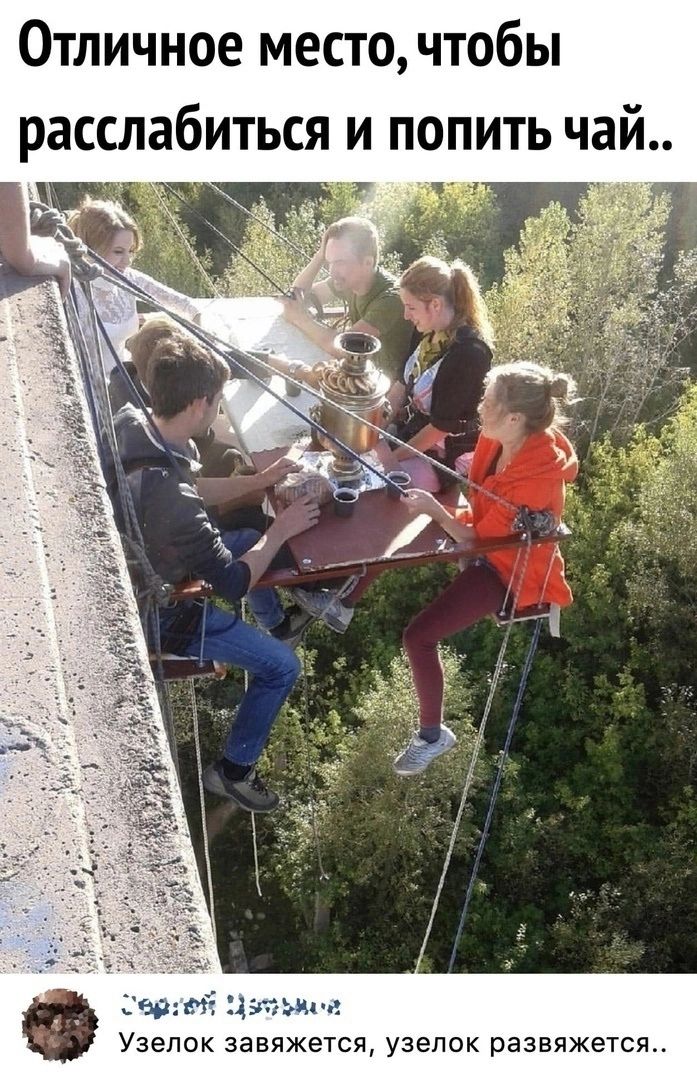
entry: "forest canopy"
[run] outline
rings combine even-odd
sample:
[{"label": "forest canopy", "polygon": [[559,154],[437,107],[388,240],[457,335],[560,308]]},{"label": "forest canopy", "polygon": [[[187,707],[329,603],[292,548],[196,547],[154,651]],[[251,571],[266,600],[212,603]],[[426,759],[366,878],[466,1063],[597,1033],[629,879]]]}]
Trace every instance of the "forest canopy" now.
[{"label": "forest canopy", "polygon": [[[304,252],[314,252],[328,223],[346,214],[365,214],[379,226],[385,267],[398,273],[422,253],[468,261],[480,278],[496,333],[495,362],[532,359],[573,375],[580,388],[569,431],[582,459],[581,477],[568,496],[566,521],[573,533],[564,550],[576,603],[563,615],[561,640],[543,634],[455,969],[473,972],[688,972],[697,970],[697,696],[697,393],[692,383],[697,347],[697,185],[601,184],[590,185],[378,184],[220,185]],[[308,711],[300,683],[275,728],[264,763],[284,797],[284,811],[258,825],[264,898],[256,894],[248,819],[239,814],[212,830],[216,911],[224,965],[230,933],[244,931],[247,954],[272,953],[274,970],[389,972],[413,969],[430,911],[502,631],[488,620],[451,640],[446,649],[446,721],[457,733],[461,748],[417,781],[405,782],[392,774],[391,759],[414,725],[415,700],[401,646],[402,629],[455,571],[440,565],[385,573],[367,594],[343,638],[314,628],[306,644]],[[83,193],[118,199],[133,212],[146,238],[137,266],[190,295],[262,295],[274,292],[244,255],[286,286],[303,264],[303,257],[201,184],[179,184],[177,190],[240,250],[239,255],[156,184],[55,185],[63,209],[75,205]],[[530,629],[523,623],[513,631],[511,648],[423,968],[445,970]],[[241,687],[239,672],[222,682],[197,687],[205,759],[215,756]],[[179,753],[192,832],[200,848],[201,837],[188,690],[177,688]]]}]

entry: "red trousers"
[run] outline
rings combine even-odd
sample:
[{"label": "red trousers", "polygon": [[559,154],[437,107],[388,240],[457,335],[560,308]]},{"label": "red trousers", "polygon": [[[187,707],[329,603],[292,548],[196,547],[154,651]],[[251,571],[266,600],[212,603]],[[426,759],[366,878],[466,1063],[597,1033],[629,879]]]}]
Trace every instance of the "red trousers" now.
[{"label": "red trousers", "polygon": [[421,728],[441,725],[443,702],[443,671],[438,652],[438,642],[472,625],[483,617],[497,612],[504,602],[506,590],[495,570],[484,562],[476,561],[464,569],[442,593],[413,619],[403,634],[403,643],[409,659],[415,688],[419,703]]}]

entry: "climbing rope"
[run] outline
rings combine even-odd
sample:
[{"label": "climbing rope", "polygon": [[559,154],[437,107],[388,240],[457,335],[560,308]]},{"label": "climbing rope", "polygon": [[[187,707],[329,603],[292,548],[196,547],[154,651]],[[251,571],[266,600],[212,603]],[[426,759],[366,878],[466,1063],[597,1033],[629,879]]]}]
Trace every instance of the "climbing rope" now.
[{"label": "climbing rope", "polygon": [[307,262],[311,261],[312,256],[305,252],[302,248],[289,238],[282,234],[265,220],[254,213],[239,202],[212,182],[204,182],[204,186],[212,191],[226,202],[260,225],[268,232],[275,237],[301,257]]},{"label": "climbing rope", "polygon": [[161,645],[159,615],[152,597],[148,597],[145,603],[144,626],[144,637],[146,642],[151,642],[155,656],[155,665],[154,678],[164,726],[178,782],[181,789],[181,777],[175,726],[170,692],[164,674]]},{"label": "climbing rope", "polygon": [[[232,345],[227,345],[222,349],[213,335],[159,303],[144,290],[128,279],[93,251],[89,253],[102,267],[105,278],[120,286],[138,299],[148,303],[171,318],[229,364],[231,358],[247,371],[247,378],[280,403],[306,425],[311,426],[340,449],[345,456],[357,461],[389,487],[401,491],[386,475],[315,420],[310,418],[292,402],[266,384],[264,380],[246,367],[250,359],[245,352]],[[388,439],[395,445],[408,448],[413,455],[426,461],[445,476],[478,491],[511,511],[518,512],[519,506],[479,485],[436,460],[431,458],[391,434]],[[368,429],[385,436],[384,430],[333,401],[332,408],[356,420]],[[325,400],[320,393],[288,377],[286,381],[308,392],[319,401]],[[253,362],[271,374],[276,374],[275,370],[259,357],[255,357]]]},{"label": "climbing rope", "polygon": [[[360,461],[364,467],[373,473],[383,482],[401,492],[399,488],[377,468],[361,458],[359,454],[318,423],[307,416],[292,403],[266,385],[262,378],[246,368],[251,358],[241,350],[229,345],[223,350],[212,336],[188,320],[155,301],[148,293],[126,279],[101,257],[91,253],[100,263],[109,268],[105,274],[105,279],[120,285],[138,299],[149,303],[158,310],[167,315],[229,364],[231,358],[248,372],[246,376],[282,404],[306,425],[313,425],[320,434],[332,441],[348,457]],[[254,363],[274,374],[274,369],[259,358],[254,358]],[[349,412],[341,408],[340,411]]]},{"label": "climbing rope", "polygon": [[[271,375],[276,374],[275,369],[260,357],[250,358],[244,351],[226,343],[160,303],[95,252],[78,241],[97,266],[91,266],[91,276],[98,276],[100,270],[105,279],[127,291],[137,299],[147,303],[180,325],[229,364],[231,358],[246,371],[247,378],[279,402],[305,424],[311,426],[340,449],[347,457],[358,461],[388,486],[397,488],[387,477],[320,424],[306,416],[297,406],[275,391],[247,367],[251,360]],[[413,456],[425,461],[445,477],[480,493],[511,511],[518,511],[519,507],[413,447],[393,435],[388,435],[389,441],[394,445],[408,449]],[[332,402],[333,409],[350,417],[372,431],[384,437],[385,430],[337,403]],[[321,401],[325,400],[322,394],[292,378],[286,376],[286,381]],[[162,185],[186,206],[190,206],[175,190],[164,184]],[[73,234],[64,224],[57,236],[63,243],[63,234]],[[215,229],[194,207],[189,208]],[[271,281],[278,292],[283,292],[282,287]],[[40,204],[34,204],[51,213],[55,212]]]},{"label": "climbing rope", "polygon": [[204,265],[198,254],[181,227],[179,222],[169,207],[157,184],[152,183],[152,188],[166,218],[182,242],[183,246],[201,274],[202,279],[215,297],[220,297],[221,294],[215,282]]},{"label": "climbing rope", "polygon": [[[257,223],[296,254],[300,255],[307,263],[313,258],[289,238],[284,236],[266,221],[246,208],[213,183],[205,182],[205,186],[229,204]],[[287,297],[301,301],[308,311],[315,307],[315,316],[319,321],[324,321],[324,312],[321,302],[313,290],[306,291],[292,285],[285,291],[279,286],[275,286],[277,290]],[[223,233],[204,215],[186,201],[184,204],[192,213],[196,215],[230,247],[269,282],[274,284],[271,278]],[[340,322],[345,317],[347,309],[344,301],[344,312],[340,318]],[[182,201],[182,197],[171,189],[174,195]]]},{"label": "climbing rope", "polygon": [[449,842],[426,929],[413,974],[418,974],[427,948],[447,875],[449,870],[456,841],[471,787],[494,697],[503,666],[512,626],[509,622],[501,643],[484,710],[464,784],[455,820],[452,828]]},{"label": "climbing rope", "polygon": [[108,467],[102,440],[96,437],[101,428],[100,414],[90,374],[90,356],[83,325],[78,315],[76,299],[75,283],[71,282],[70,291],[65,303],[65,310],[69,333],[74,346],[79,365],[81,378],[85,393],[92,423],[92,429],[95,434],[98,453],[103,473],[106,477]]},{"label": "climbing rope", "polygon": [[[244,352],[226,343],[224,352],[219,346],[219,339],[158,302],[145,290],[138,286],[81,241],[76,241],[82,251],[87,251],[96,264],[88,264],[90,277],[102,275],[105,279],[127,291],[137,299],[147,303],[182,326],[228,363],[231,357],[246,371],[247,377],[272,396],[306,424],[315,426],[318,432],[338,446],[349,457],[356,460],[362,460],[355,451],[306,415],[293,404],[267,386],[264,381],[246,367],[251,359],[271,374],[275,373],[274,369],[260,358],[251,358]],[[462,476],[418,452],[417,455],[440,468],[459,482],[464,481]],[[361,418],[357,418],[342,406],[336,405],[337,410],[353,417],[380,434],[385,434],[382,429]],[[396,487],[386,476],[368,462],[362,464],[390,486]],[[62,243],[74,236],[66,225],[55,235]],[[124,378],[132,383],[109,341],[115,361]],[[322,401],[321,395],[292,379],[287,379],[301,389],[308,389],[312,396]],[[59,212],[43,207],[47,214],[54,215]],[[390,437],[397,445],[406,446],[400,440]],[[518,509],[512,504],[506,504],[512,509]],[[171,189],[177,198],[182,198]]]},{"label": "climbing rope", "polygon": [[[67,236],[61,235],[60,239],[71,253],[71,257],[83,263],[86,272],[82,275],[94,350],[89,350],[82,329],[74,338],[82,369],[95,430],[106,436],[114,468],[123,525],[122,535],[131,567],[137,565],[142,588],[140,596],[143,628],[146,639],[154,640],[157,666],[158,696],[171,755],[177,776],[180,781],[179,766],[170,697],[164,679],[159,638],[159,620],[153,608],[153,600],[162,601],[166,596],[166,588],[161,578],[155,573],[147,556],[131,493],[119,455],[108,396],[106,373],[101,345],[103,340],[113,349],[100,317],[96,311],[91,291],[91,281],[94,276],[89,265],[84,262],[85,248],[80,241],[76,246]],[[35,225],[46,233],[56,234],[62,218],[54,211],[49,213],[43,210],[34,213]],[[73,329],[80,326],[75,288],[72,283],[68,310]],[[100,453],[103,445],[99,439]]]},{"label": "climbing rope", "polygon": [[543,619],[535,619],[532,637],[528,648],[514,705],[510,719],[505,740],[490,797],[485,820],[471,872],[448,966],[448,975],[453,972],[455,962],[479,869],[489,833],[506,763],[508,759],[510,748],[520,711],[532,663],[537,648]]},{"label": "climbing rope", "polygon": [[74,275],[81,280],[91,280],[100,275],[99,268],[85,258],[88,248],[72,231],[65,222],[64,216],[60,210],[39,202],[31,200],[29,205],[31,231],[37,235],[53,237],[63,245],[71,260]]},{"label": "climbing rope", "polygon": [[[304,741],[306,760],[306,776],[311,828],[320,882],[329,881],[329,876],[324,868],[320,835],[317,820],[311,749],[311,728],[309,686],[306,651],[303,644],[303,707],[304,729]],[[310,622],[303,632],[303,637],[310,624]]]},{"label": "climbing rope", "polygon": [[205,862],[209,903],[209,911],[214,940],[217,946],[217,930],[215,912],[215,902],[209,840],[207,825],[205,803],[205,794],[202,779],[202,761],[196,692],[194,678],[188,680],[190,691],[190,699],[197,771],[197,780]]},{"label": "climbing rope", "polygon": [[[101,319],[95,309],[91,291],[91,281],[88,277],[84,284],[93,341],[96,347],[91,352],[82,333],[74,339],[89,392],[88,398],[96,431],[106,437],[114,469],[123,525],[121,534],[126,550],[127,561],[132,570],[136,566],[138,577],[138,595],[144,638],[153,642],[156,661],[156,683],[165,732],[178,781],[181,781],[171,701],[164,677],[161,654],[159,622],[155,604],[167,601],[168,590],[148,559],[131,492],[119,455],[106,385],[107,381],[101,344],[104,340],[112,348]],[[71,322],[79,326],[75,289],[72,284],[69,308]]]},{"label": "climbing rope", "polygon": [[[497,498],[493,493],[475,484],[459,473],[421,451],[415,449],[391,434],[388,439],[395,445],[408,448],[413,455],[423,460],[445,476],[460,483],[467,483],[472,489],[482,491],[493,499]],[[206,181],[205,186],[243,213],[263,226],[276,237],[293,248],[308,261],[312,258],[273,228],[213,183]],[[167,184],[162,185],[188,209],[204,223],[238,254],[246,258],[243,252],[218,230],[216,226],[199,211]],[[333,408],[357,421],[368,429],[385,436],[384,429],[357,415],[337,403],[332,402]],[[317,428],[324,435],[333,438],[313,421],[299,413],[286,399],[276,394],[264,385],[263,388],[293,412]],[[247,259],[248,263],[263,276],[283,295],[289,295],[293,290],[285,290],[275,282],[259,267],[251,259]],[[307,385],[291,378],[285,379],[299,389],[303,389],[319,401],[323,400],[322,395]],[[259,358],[257,363],[270,374],[275,374],[274,368]],[[515,505],[499,497],[500,502],[509,509],[518,509]],[[253,379],[260,385],[262,380],[257,379]]]},{"label": "climbing rope", "polygon": [[[263,898],[260,876],[260,870],[256,824],[256,814],[252,811],[250,815],[251,819],[251,829],[253,854],[255,873],[255,884],[258,896]],[[240,603],[240,617],[244,622],[247,618],[247,602],[244,596]],[[245,695],[249,687],[249,673],[246,667],[243,671],[243,683]]]},{"label": "climbing rope", "polygon": [[[130,378],[109,337],[95,306],[90,283],[102,270],[86,262],[86,272],[81,274],[94,346],[92,352],[87,346],[78,315],[77,299],[72,285],[70,317],[74,329],[81,328],[75,336],[96,432],[106,436],[113,463],[118,497],[124,529],[121,534],[125,544],[129,563],[138,567],[139,587],[137,591],[145,639],[153,643],[155,658],[155,678],[163,721],[178,781],[181,788],[181,779],[171,699],[163,668],[158,605],[169,600],[169,589],[154,571],[147,556],[130,487],[119,454],[109,400],[102,344],[107,344],[114,365],[124,379]],[[214,893],[209,840],[206,820],[197,704],[194,680],[189,678],[192,722],[197,766],[197,777],[211,924],[214,938],[217,942]],[[67,227],[61,232],[59,227],[63,219],[57,211],[41,208],[34,215],[35,227],[51,235],[58,235],[73,259],[83,260],[86,249],[82,242],[72,243]],[[134,395],[153,433],[155,440],[180,475],[183,471],[167,446],[137,390],[133,387]],[[252,813],[252,824],[257,892],[261,895],[255,821]],[[206,606],[204,602],[199,662],[203,659]],[[248,684],[248,675],[245,671],[245,689]]]},{"label": "climbing rope", "polygon": [[[307,656],[304,646],[304,637],[315,620],[310,620],[303,629],[299,644],[303,643],[303,667],[302,671],[303,681],[303,726],[306,761],[306,775],[307,795],[310,812],[310,820],[318,872],[318,880],[323,883],[331,878],[324,867],[319,827],[317,819],[315,789],[313,774],[311,748],[311,725],[309,683],[309,676],[307,664]],[[365,576],[368,567],[364,565],[360,574],[351,575],[342,583],[337,592],[333,594],[332,599],[340,600],[354,589],[360,577]]]},{"label": "climbing rope", "polygon": [[[532,545],[532,533],[525,535],[525,553],[522,570],[519,577],[514,600],[500,647],[483,713],[465,780],[455,820],[453,826],[439,881],[434,898],[427,926],[413,973],[418,974],[422,962],[427,948],[450,865],[465,808],[467,804],[489,717],[502,671],[514,621],[514,615],[523,582]],[[522,549],[519,548],[510,580],[515,580]]]},{"label": "climbing rope", "polygon": [[[143,618],[145,640],[151,642],[155,657],[155,678],[163,721],[178,782],[181,789],[181,774],[171,698],[163,667],[158,606],[169,601],[169,588],[155,572],[147,555],[129,483],[120,459],[107,392],[106,405],[108,428],[112,434],[112,451],[124,521],[128,523],[127,531],[121,534],[137,566],[142,588],[138,590],[138,599],[144,610]],[[215,901],[205,809],[197,704],[194,678],[189,678],[192,723],[197,765],[197,777],[210,915],[214,940],[217,944],[217,931],[215,915]],[[127,375],[102,322],[95,308],[89,285],[90,312],[101,335],[97,340],[102,375],[101,386],[106,388],[106,376],[100,342],[106,343],[117,366]],[[151,422],[156,439],[180,475],[182,471],[162,438],[155,424]],[[201,665],[205,633],[206,601],[204,600],[201,628],[201,649],[198,661]],[[141,398],[141,405],[145,414],[149,415]]]},{"label": "climbing rope", "polygon": [[255,873],[255,883],[258,896],[261,898],[263,897],[260,880],[260,872],[258,852],[258,846],[256,826],[256,815],[253,811],[250,816],[251,818],[251,825]]},{"label": "climbing rope", "polygon": [[[136,557],[145,585],[138,595],[141,601],[145,600],[146,639],[153,641],[155,656],[155,671],[164,723],[180,786],[181,782],[171,701],[163,670],[160,637],[159,617],[154,600],[166,601],[168,597],[164,583],[153,571],[145,552],[130,494],[130,489],[116,448],[115,462],[117,475],[119,496],[125,491],[126,499],[122,509],[124,519],[135,523],[137,538],[127,534],[124,538]],[[190,678],[192,698],[192,718],[197,757],[197,779],[201,809],[205,859],[208,881],[208,891],[214,937],[216,933],[213,890],[208,837],[205,816],[205,799],[202,783],[202,766],[194,683]],[[139,394],[134,388],[136,397],[158,444],[183,479],[182,470],[166,444]],[[124,378],[128,378],[128,374],[107,333],[92,301],[90,309],[103,339],[107,344],[116,367]],[[252,813],[252,826],[257,892],[261,895],[255,821]],[[204,602],[200,634],[202,640],[198,663],[202,665],[205,635],[206,602]],[[248,675],[245,670],[245,690],[248,685]],[[108,410],[109,422],[114,425]],[[124,477],[125,487],[119,480]],[[104,371],[103,359],[101,365]]]},{"label": "climbing rope", "polygon": [[162,182],[162,187],[181,203],[192,215],[205,224],[215,235],[248,264],[269,284],[273,287],[275,291],[284,295],[289,292],[280,285],[265,271],[241,249],[236,245],[198,210],[194,207],[169,184]]}]

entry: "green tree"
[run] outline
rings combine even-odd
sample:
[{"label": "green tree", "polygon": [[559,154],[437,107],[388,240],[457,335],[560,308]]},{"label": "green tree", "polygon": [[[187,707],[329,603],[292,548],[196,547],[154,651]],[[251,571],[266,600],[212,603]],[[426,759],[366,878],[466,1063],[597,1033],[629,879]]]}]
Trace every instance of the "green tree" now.
[{"label": "green tree", "polygon": [[566,357],[571,319],[571,287],[568,244],[572,224],[565,210],[558,204],[552,203],[537,217],[526,220],[518,248],[509,249],[504,256],[505,273],[502,283],[493,285],[487,294],[487,300],[497,334],[497,356],[502,360],[516,359],[554,363],[557,357]]},{"label": "green tree", "polygon": [[[258,220],[248,220],[241,246],[241,253],[232,257],[228,268],[218,283],[222,292],[231,296],[255,296],[278,295],[279,289],[287,289],[310,255],[315,251],[321,239],[322,227],[317,224],[315,206],[308,200],[288,214],[285,223],[278,225],[275,217],[262,199],[251,208]],[[284,240],[293,242],[299,250],[295,250]],[[272,228],[281,235],[274,235],[267,226]]]},{"label": "green tree", "polygon": [[629,439],[636,422],[661,420],[674,403],[686,378],[680,354],[697,321],[697,263],[693,252],[679,257],[670,280],[660,281],[669,203],[666,195],[656,196],[648,184],[593,184],[580,201],[577,222],[570,224],[564,210],[554,205],[524,227],[519,252],[507,252],[505,279],[490,291],[489,299],[498,335],[498,360],[537,359],[576,377],[581,400],[575,412],[577,436],[583,447],[607,430],[620,439]]},{"label": "green tree", "polygon": [[322,185],[322,196],[318,205],[318,218],[326,226],[346,216],[361,215],[361,194],[357,184],[350,182],[331,182]]},{"label": "green tree", "polygon": [[448,260],[459,258],[470,264],[486,286],[490,283],[498,267],[499,240],[498,236],[499,218],[493,193],[485,184],[447,183],[441,186],[427,183],[400,183],[396,184],[377,184],[366,204],[366,213],[375,223],[380,233],[383,249],[397,254],[403,268],[423,254],[437,255]]},{"label": "green tree", "polygon": [[[181,206],[157,185],[142,183],[129,184],[125,194],[128,205],[142,233],[143,247],[134,264],[143,271],[190,296],[211,296],[212,292],[209,276],[211,260],[206,250],[196,251],[194,238],[182,216]],[[196,202],[199,192],[199,185],[180,185],[182,196],[189,202]]]},{"label": "green tree", "polygon": [[[320,843],[328,880],[318,882],[315,846],[306,807],[297,804],[279,825],[278,871],[293,904],[301,913],[316,909],[315,892],[332,919],[323,938],[307,943],[324,970],[397,970],[410,968],[416,958],[450,831],[453,805],[461,785],[462,760],[471,751],[474,737],[469,711],[471,697],[454,658],[446,653],[445,664],[448,688],[445,708],[461,739],[460,750],[442,761],[443,768],[414,784],[394,776],[390,759],[412,734],[415,703],[408,669],[402,661],[393,661],[387,676],[375,676],[353,705],[352,733],[320,770],[321,794],[318,809]],[[471,825],[464,823],[457,850],[467,850],[471,841]]]}]

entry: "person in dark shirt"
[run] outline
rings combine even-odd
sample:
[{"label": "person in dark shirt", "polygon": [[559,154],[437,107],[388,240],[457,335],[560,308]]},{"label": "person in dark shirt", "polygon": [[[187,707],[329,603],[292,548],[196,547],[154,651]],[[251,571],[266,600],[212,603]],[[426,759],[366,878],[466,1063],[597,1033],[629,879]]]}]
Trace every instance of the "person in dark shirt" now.
[{"label": "person in dark shirt", "polygon": [[[398,419],[395,434],[415,449],[466,475],[479,431],[477,408],[482,396],[485,378],[491,366],[493,334],[476,278],[470,268],[457,260],[450,266],[440,259],[423,257],[411,265],[400,278],[400,292],[405,317],[423,336],[417,348],[407,361],[401,379],[390,389],[389,400]],[[439,472],[401,446],[395,453],[417,488],[436,492],[444,486]]]},{"label": "person in dark shirt", "polygon": [[[379,240],[376,228],[367,218],[349,217],[335,222],[327,228],[320,246],[311,260],[295,279],[293,287],[303,293],[312,292],[323,305],[339,299],[346,303],[350,329],[370,334],[381,341],[381,349],[375,358],[376,365],[393,379],[399,376],[411,347],[412,331],[404,322],[396,280],[379,266]],[[345,354],[334,346],[336,331],[312,318],[299,299],[282,298],[285,318],[331,356],[341,357]],[[278,371],[316,386],[318,379],[310,366],[281,359],[277,365]],[[317,277],[325,265],[330,275],[317,283]]]},{"label": "person in dark shirt", "polygon": [[[284,542],[316,524],[320,510],[310,499],[300,499],[278,515],[266,533],[239,555],[232,553],[223,536],[212,523],[196,485],[197,453],[192,439],[208,430],[217,412],[229,370],[225,363],[184,334],[170,336],[160,344],[148,363],[147,382],[161,444],[129,404],[114,418],[119,450],[127,474],[148,557],[156,573],[167,583],[178,584],[190,579],[203,579],[212,585],[216,594],[234,606],[252,589]],[[164,650],[200,656],[246,669],[252,677],[229,730],[222,758],[204,770],[204,783],[208,791],[230,798],[247,811],[270,812],[278,806],[278,796],[267,788],[256,771],[256,763],[280,709],[297,679],[300,664],[291,648],[281,640],[245,623],[236,612],[209,605],[204,627],[200,607],[189,602],[160,610],[160,627]]]}]

